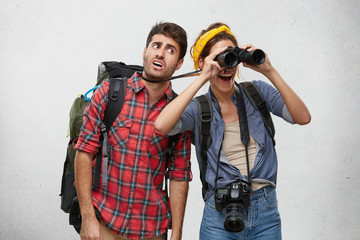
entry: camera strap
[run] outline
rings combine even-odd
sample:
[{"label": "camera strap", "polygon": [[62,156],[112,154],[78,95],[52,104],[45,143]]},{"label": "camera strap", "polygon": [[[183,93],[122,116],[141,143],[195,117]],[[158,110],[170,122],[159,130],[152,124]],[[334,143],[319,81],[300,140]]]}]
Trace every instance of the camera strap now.
[{"label": "camera strap", "polygon": [[173,76],[173,77],[161,80],[152,80],[145,78],[142,74],[141,77],[142,79],[148,82],[155,83],[159,83],[169,81],[175,79],[186,77],[190,77],[200,75],[198,74],[202,71],[201,70],[198,70],[191,72],[175,76]]},{"label": "camera strap", "polygon": [[248,183],[251,187],[250,174],[249,158],[248,153],[248,146],[250,139],[249,131],[248,126],[247,116],[245,104],[244,97],[241,91],[241,88],[239,84],[235,82],[236,89],[236,93],[237,105],[240,129],[240,136],[241,140],[245,147],[246,158],[247,168]]},{"label": "camera strap", "polygon": [[[250,139],[249,131],[248,126],[247,116],[245,104],[244,97],[242,93],[241,88],[239,84],[235,82],[235,84],[236,88],[235,88],[237,104],[237,109],[239,121],[240,133],[240,138],[245,147],[247,170],[248,184],[251,190],[250,172],[250,169],[248,151],[248,146]],[[218,173],[220,162],[220,153],[219,155],[217,165],[216,175],[215,180],[215,187],[217,190]]]}]

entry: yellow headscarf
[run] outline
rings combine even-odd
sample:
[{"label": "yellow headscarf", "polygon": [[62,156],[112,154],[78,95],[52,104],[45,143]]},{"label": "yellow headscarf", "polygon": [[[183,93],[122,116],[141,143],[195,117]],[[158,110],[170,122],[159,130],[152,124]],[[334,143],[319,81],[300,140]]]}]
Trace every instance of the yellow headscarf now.
[{"label": "yellow headscarf", "polygon": [[194,62],[194,68],[197,69],[198,69],[199,65],[199,58],[201,53],[203,49],[207,43],[209,41],[216,35],[221,32],[225,31],[227,33],[231,35],[236,39],[232,32],[230,30],[227,26],[224,25],[217,28],[211,30],[207,32],[200,37],[196,43],[194,48],[193,49],[192,58]]}]

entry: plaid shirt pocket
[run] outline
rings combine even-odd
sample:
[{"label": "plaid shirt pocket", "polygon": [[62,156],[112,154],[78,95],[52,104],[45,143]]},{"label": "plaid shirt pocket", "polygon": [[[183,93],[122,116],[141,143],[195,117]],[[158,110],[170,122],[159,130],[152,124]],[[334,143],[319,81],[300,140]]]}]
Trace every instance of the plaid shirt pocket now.
[{"label": "plaid shirt pocket", "polygon": [[109,143],[112,147],[117,148],[121,148],[125,146],[128,140],[130,134],[130,130],[133,122],[131,119],[123,117],[118,117],[113,125],[110,130],[112,136],[109,137]]}]

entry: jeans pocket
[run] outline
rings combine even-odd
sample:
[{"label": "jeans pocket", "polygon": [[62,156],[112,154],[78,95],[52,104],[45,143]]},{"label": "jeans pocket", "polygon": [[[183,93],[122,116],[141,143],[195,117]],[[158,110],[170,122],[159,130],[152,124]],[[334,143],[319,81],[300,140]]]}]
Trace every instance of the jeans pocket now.
[{"label": "jeans pocket", "polygon": [[271,193],[270,191],[266,197],[266,195],[262,196],[262,198],[264,202],[265,206],[269,207],[270,208],[276,208],[278,204],[278,203],[275,191],[271,191]]}]

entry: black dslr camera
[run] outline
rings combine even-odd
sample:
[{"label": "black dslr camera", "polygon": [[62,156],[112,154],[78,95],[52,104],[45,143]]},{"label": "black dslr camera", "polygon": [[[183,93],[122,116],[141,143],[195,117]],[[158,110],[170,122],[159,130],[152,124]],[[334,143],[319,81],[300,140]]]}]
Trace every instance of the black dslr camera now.
[{"label": "black dslr camera", "polygon": [[233,183],[230,187],[226,188],[216,189],[215,196],[215,206],[217,211],[220,212],[226,207],[227,211],[226,212],[226,217],[224,223],[224,227],[227,231],[232,232],[240,232],[244,229],[245,225],[244,220],[244,210],[249,207],[250,203],[250,198],[251,188],[247,183],[243,182],[236,182],[238,183]]},{"label": "black dslr camera", "polygon": [[260,49],[256,49],[250,52],[247,51],[247,49],[241,49],[237,47],[233,48],[234,47],[228,47],[225,51],[216,56],[214,60],[218,62],[221,67],[232,68],[239,64],[241,62],[245,62],[249,64],[253,64],[257,65],[262,64],[265,60],[265,53]]}]

